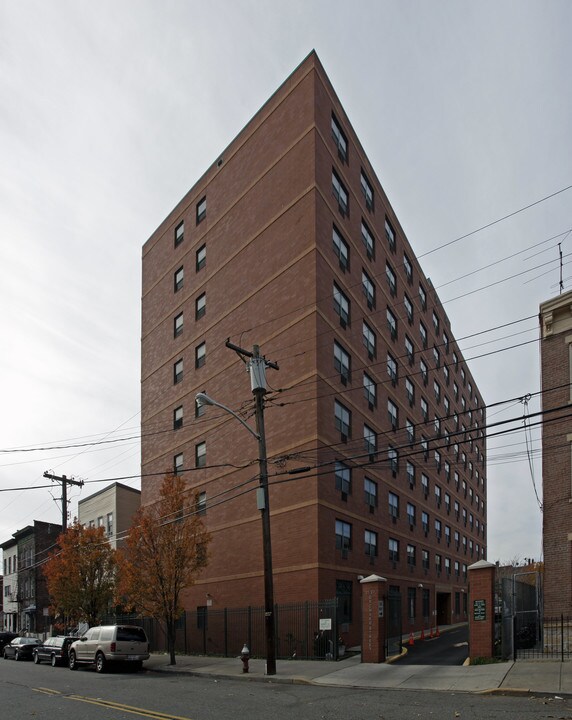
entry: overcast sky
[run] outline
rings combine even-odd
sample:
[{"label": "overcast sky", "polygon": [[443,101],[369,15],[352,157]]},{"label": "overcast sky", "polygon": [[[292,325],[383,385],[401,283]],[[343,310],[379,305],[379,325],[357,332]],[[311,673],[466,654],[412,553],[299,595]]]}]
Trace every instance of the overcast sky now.
[{"label": "overcast sky", "polygon": [[[43,471],[86,479],[81,498],[104,487],[103,479],[137,475],[139,464],[141,247],[158,224],[311,49],[317,52],[418,256],[572,185],[572,94],[570,85],[572,4],[564,0],[425,1],[255,0],[97,0],[0,0],[0,489],[44,485]],[[571,289],[571,189],[566,191],[420,260],[443,301],[457,339],[507,324],[505,328],[461,340],[460,344],[487,405],[532,393],[530,412],[539,411],[538,303],[558,294],[558,241],[563,243],[565,289]],[[521,432],[488,441],[488,557],[491,561],[541,556],[541,518]],[[35,519],[60,522],[60,510],[47,488],[0,493],[0,543]],[[489,421],[522,416],[523,406],[518,401],[489,409]],[[8,453],[4,450],[41,448],[130,437],[108,445]],[[531,439],[535,479],[541,494],[539,431]],[[80,490],[74,487],[70,509],[76,515]],[[123,482],[139,488],[138,478]]]}]

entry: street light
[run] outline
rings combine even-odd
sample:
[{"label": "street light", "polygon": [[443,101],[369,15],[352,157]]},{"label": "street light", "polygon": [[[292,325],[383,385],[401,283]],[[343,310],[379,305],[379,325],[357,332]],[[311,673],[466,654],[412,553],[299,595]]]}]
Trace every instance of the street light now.
[{"label": "street light", "polygon": [[223,404],[216,401],[210,397],[204,392],[198,392],[195,398],[195,401],[198,408],[206,406],[214,406],[224,410],[236,418],[257,440],[260,440],[260,435],[251,428],[238,414],[228,407]]},{"label": "street light", "polygon": [[263,358],[258,355],[258,346],[255,346],[250,368],[252,391],[255,397],[255,414],[257,431],[255,431],[239,416],[233,410],[209,397],[205,392],[199,392],[194,399],[198,408],[209,405],[220,408],[234,417],[258,440],[259,454],[259,487],[257,493],[257,507],[261,511],[263,544],[264,575],[265,619],[266,643],[266,675],[276,675],[276,667],[274,604],[273,578],[268,481],[267,459],[264,424],[264,413],[263,398],[266,391],[264,380]]}]

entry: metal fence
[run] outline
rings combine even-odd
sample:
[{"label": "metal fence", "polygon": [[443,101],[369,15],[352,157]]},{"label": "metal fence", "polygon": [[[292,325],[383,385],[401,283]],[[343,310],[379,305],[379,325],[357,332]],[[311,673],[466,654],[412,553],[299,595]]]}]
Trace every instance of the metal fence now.
[{"label": "metal fence", "polygon": [[[178,653],[231,657],[238,656],[244,644],[248,645],[252,657],[264,657],[266,652],[265,633],[265,613],[263,607],[213,609],[206,607],[193,611],[185,611],[177,622],[175,648]],[[338,626],[336,614],[337,603],[336,599],[279,605],[275,606],[275,640],[277,659],[326,659],[337,660],[339,655]],[[152,652],[164,652],[167,648],[165,629],[157,620],[134,615],[108,616],[101,622],[143,625],[149,638]]]},{"label": "metal fence", "polygon": [[572,659],[572,618],[564,616],[550,618],[546,617],[539,623],[535,614],[531,613],[517,613],[514,618],[514,659],[546,658],[563,661]]}]

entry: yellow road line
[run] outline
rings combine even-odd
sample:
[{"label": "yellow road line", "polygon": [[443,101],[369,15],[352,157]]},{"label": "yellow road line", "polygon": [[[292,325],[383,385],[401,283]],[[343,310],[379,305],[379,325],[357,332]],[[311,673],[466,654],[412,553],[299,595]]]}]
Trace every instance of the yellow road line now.
[{"label": "yellow road line", "polygon": [[45,694],[54,695],[58,695],[62,694],[58,691],[47,688],[40,687],[38,688],[32,688],[33,691],[40,692]]},{"label": "yellow road line", "polygon": [[160,712],[147,709],[139,708],[132,706],[105,700],[75,695],[65,695],[67,699],[83,702],[121,711],[139,715],[157,720],[191,720],[191,718],[167,714]]}]

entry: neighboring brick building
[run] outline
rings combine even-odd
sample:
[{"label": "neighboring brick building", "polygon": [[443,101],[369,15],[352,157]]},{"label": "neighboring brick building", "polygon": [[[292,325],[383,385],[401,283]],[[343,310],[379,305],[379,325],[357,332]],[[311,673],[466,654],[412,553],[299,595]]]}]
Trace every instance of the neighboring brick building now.
[{"label": "neighboring brick building", "polygon": [[32,634],[40,634],[49,632],[51,620],[49,614],[50,601],[43,571],[43,565],[49,554],[56,546],[57,539],[61,532],[62,526],[35,520],[33,525],[28,526],[14,533],[11,539],[2,544],[5,573],[5,608],[7,629],[15,631],[26,631]]},{"label": "neighboring brick building", "polygon": [[132,519],[140,506],[141,491],[116,482],[103,489],[83,499],[78,502],[78,520],[83,526],[103,527],[107,538],[114,549],[122,546],[132,523]]},{"label": "neighboring brick building", "polygon": [[[359,640],[359,577],[374,573],[388,578],[388,589],[401,592],[404,628],[423,626],[466,619],[466,566],[486,556],[485,411],[483,401],[454,339],[448,319],[431,284],[426,278],[374,171],[318,59],[313,51],[263,106],[152,235],[143,250],[142,345],[142,504],[156,499],[162,470],[174,467],[200,494],[212,539],[209,566],[186,598],[186,606],[239,607],[264,603],[261,525],[255,494],[257,445],[238,422],[212,407],[196,417],[195,394],[204,390],[218,401],[250,416],[252,405],[249,380],[238,357],[224,345],[227,338],[247,349],[258,343],[264,356],[279,363],[280,371],[269,370],[266,412],[275,596],[276,603],[339,597],[340,618],[350,642]],[[289,475],[290,469],[311,468],[304,473]]]},{"label": "neighboring brick building", "polygon": [[572,468],[571,464],[572,422],[570,411],[572,403],[572,291],[547,301],[540,306],[541,337],[541,372],[543,420],[542,429],[543,483],[544,613],[545,617],[572,616]]}]

